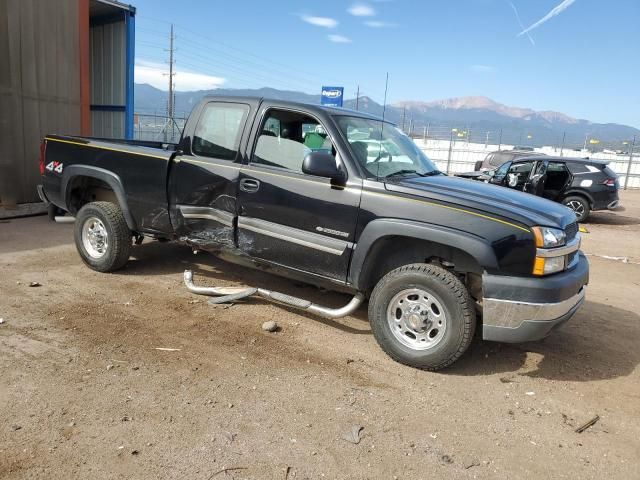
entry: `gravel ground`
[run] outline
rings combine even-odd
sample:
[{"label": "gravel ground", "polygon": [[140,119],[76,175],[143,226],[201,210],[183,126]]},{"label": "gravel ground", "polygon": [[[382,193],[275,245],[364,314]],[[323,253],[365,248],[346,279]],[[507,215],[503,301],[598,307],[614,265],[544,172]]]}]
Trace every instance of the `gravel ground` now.
[{"label": "gravel ground", "polygon": [[[134,259],[118,274],[99,274],[83,266],[72,244],[71,225],[51,224],[43,216],[0,222],[0,458],[0,479],[45,478],[299,479],[540,478],[640,478],[640,243],[640,192],[622,192],[625,212],[595,214],[582,243],[592,265],[587,302],[570,323],[543,342],[507,346],[475,340],[468,353],[450,369],[437,373],[423,372],[394,363],[378,349],[367,322],[365,308],[340,321],[325,320],[256,299],[214,308],[204,298],[189,294],[182,284],[182,271],[193,268],[198,284],[265,286],[334,307],[346,303],[347,297],[227,264],[205,254],[194,256],[186,247],[148,242],[134,249]],[[600,421],[580,434],[574,430],[598,414]],[[280,328],[271,334],[261,328],[266,321],[276,321]]]}]

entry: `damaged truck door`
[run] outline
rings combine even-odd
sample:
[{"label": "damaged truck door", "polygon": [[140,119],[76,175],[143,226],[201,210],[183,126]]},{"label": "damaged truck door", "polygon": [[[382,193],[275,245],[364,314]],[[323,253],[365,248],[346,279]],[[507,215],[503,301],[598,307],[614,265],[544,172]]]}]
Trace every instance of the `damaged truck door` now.
[{"label": "damaged truck door", "polygon": [[195,126],[189,126],[184,131],[192,131],[193,135],[181,143],[185,151],[179,152],[175,159],[169,185],[172,220],[180,237],[188,239],[189,243],[207,248],[224,247],[235,248],[234,220],[237,215],[237,194],[239,174],[242,159],[239,150],[240,144],[250,111],[256,107],[250,104],[212,101],[203,104],[190,118],[189,122],[196,122]]},{"label": "damaged truck door", "polygon": [[[239,207],[238,229],[239,247],[250,256],[338,281],[345,282],[354,239],[361,189],[359,183],[349,183],[345,166],[338,160],[340,148],[330,130],[309,112],[301,108],[294,110],[275,106],[265,102],[261,119],[256,122],[250,143],[253,147],[248,165],[241,170],[238,197]],[[340,180],[303,172],[305,156],[315,152],[322,153],[339,163]]]}]

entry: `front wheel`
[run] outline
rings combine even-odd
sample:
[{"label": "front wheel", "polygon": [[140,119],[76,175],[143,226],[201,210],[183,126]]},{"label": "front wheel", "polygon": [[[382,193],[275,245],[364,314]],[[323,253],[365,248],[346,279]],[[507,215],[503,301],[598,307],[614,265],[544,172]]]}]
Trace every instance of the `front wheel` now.
[{"label": "front wheel", "polygon": [[474,335],[476,320],[474,303],[462,282],[450,272],[438,266],[429,264],[412,264],[395,269],[383,277],[375,287],[369,302],[369,319],[374,336],[382,349],[396,361],[414,367],[429,370],[439,370],[452,364],[466,351]]},{"label": "front wheel", "polygon": [[580,196],[569,196],[562,201],[562,204],[568,207],[574,211],[578,224],[586,221],[590,213],[590,206],[588,201],[584,198]]},{"label": "front wheel", "polygon": [[81,208],[76,217],[74,235],[76,247],[83,261],[92,269],[101,272],[110,272],[122,268],[126,263],[130,255],[132,234],[127,225],[122,210],[114,203],[101,201],[86,204]]}]

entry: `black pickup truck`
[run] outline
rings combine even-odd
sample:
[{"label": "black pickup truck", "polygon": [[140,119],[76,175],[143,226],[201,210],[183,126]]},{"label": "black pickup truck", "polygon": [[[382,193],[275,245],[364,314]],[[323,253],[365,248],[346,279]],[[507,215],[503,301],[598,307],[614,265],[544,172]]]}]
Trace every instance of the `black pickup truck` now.
[{"label": "black pickup truck", "polygon": [[42,198],[75,216],[75,241],[82,260],[91,268],[105,273],[124,267],[133,246],[144,237],[183,242],[195,249],[210,251],[224,259],[354,295],[346,307],[331,309],[262,288],[234,289],[195,287],[188,271],[184,279],[191,292],[232,297],[255,294],[332,318],[350,314],[368,297],[368,317],[377,342],[393,359],[411,366],[435,370],[451,365],[469,346],[479,321],[484,340],[518,342],[541,339],[574,314],[584,300],[589,264],[579,249],[580,239],[574,213],[562,205],[524,193],[442,174],[405,134],[382,119],[359,112],[257,98],[206,97],[194,108],[178,145],[54,135],[47,135],[41,148]]}]

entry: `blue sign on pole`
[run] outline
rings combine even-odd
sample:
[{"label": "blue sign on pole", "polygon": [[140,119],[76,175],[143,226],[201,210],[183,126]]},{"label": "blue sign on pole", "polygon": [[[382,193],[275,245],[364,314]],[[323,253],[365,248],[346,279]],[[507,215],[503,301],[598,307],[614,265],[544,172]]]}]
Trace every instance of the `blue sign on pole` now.
[{"label": "blue sign on pole", "polygon": [[338,107],[343,107],[343,97],[344,87],[337,87],[323,86],[321,93],[321,105],[327,106]]}]

